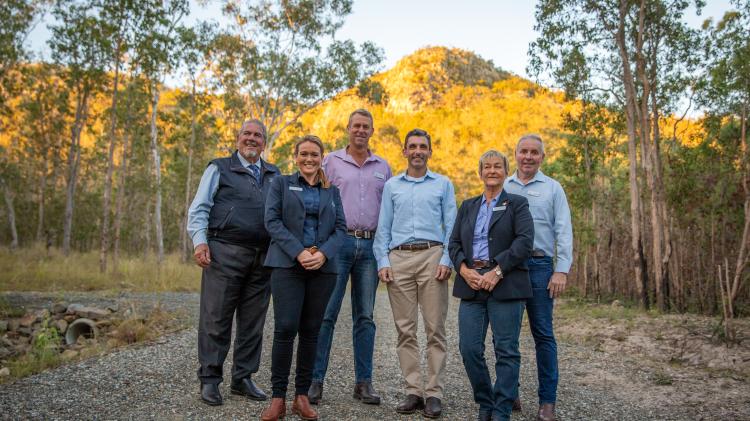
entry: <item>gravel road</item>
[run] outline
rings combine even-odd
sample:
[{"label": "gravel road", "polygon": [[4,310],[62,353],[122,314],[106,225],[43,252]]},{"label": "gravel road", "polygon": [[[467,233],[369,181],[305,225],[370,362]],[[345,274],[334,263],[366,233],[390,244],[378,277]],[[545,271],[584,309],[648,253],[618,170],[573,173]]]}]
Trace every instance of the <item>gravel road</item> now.
[{"label": "gravel road", "polygon": [[[148,344],[124,348],[107,355],[93,358],[51,370],[8,384],[0,385],[0,419],[258,419],[264,405],[228,393],[228,377],[222,388],[226,403],[220,407],[208,407],[199,401],[195,372],[197,365],[197,330],[190,328]],[[625,356],[612,357],[589,347],[559,343],[561,378],[558,396],[558,417],[562,420],[629,420],[712,419],[711,415],[701,414],[692,409],[666,404],[657,408],[642,406],[637,396],[620,394],[614,385],[622,381],[649,381],[638,370],[638,362]],[[377,297],[376,312],[377,334],[374,367],[375,386],[384,398],[380,406],[363,405],[351,398],[353,375],[350,308],[347,297],[340,317],[322,403],[319,407],[320,420],[421,420],[422,415],[400,416],[393,409],[403,397],[401,376],[395,351],[396,336],[386,291],[380,290]],[[458,300],[452,298],[448,317],[448,357],[443,420],[475,420],[477,408],[458,352],[457,335],[457,318]],[[186,293],[101,295],[77,293],[64,296],[20,293],[4,295],[9,302],[30,306],[62,299],[89,304],[128,300],[150,303],[161,302],[165,308],[185,309],[193,327],[197,323],[198,295]],[[522,356],[521,391],[524,410],[513,414],[513,420],[534,420],[536,405],[536,374],[532,339],[525,325],[521,339]],[[270,309],[264,339],[264,351],[261,369],[254,379],[270,393],[270,353],[273,325]],[[616,381],[590,381],[592,369],[603,370]],[[494,362],[488,334],[488,364]],[[224,372],[229,372],[228,362]]]}]

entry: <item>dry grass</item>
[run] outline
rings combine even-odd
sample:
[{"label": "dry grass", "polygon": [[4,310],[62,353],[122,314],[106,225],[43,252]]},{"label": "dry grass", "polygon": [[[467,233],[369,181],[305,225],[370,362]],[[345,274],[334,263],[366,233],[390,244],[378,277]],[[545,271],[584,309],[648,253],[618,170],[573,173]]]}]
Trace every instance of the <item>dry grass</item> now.
[{"label": "dry grass", "polygon": [[168,255],[162,264],[158,265],[154,256],[146,257],[122,257],[116,269],[105,274],[99,273],[98,252],[72,253],[66,258],[59,249],[51,249],[48,253],[43,247],[31,247],[12,252],[7,249],[0,249],[0,291],[62,291],[127,290],[143,292],[188,291],[200,291],[200,268],[190,262],[183,264],[177,254]]}]

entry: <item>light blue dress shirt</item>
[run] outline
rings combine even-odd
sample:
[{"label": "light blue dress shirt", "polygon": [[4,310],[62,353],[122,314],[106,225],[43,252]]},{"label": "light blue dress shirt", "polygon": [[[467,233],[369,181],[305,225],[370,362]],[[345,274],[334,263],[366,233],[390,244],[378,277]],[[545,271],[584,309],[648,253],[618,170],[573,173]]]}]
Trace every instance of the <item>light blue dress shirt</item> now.
[{"label": "light blue dress shirt", "polygon": [[489,227],[494,208],[503,191],[501,190],[495,197],[491,199],[489,206],[487,206],[487,200],[483,193],[482,202],[479,209],[475,226],[472,244],[473,254],[473,259],[480,260],[490,260],[488,244],[488,235]]},{"label": "light blue dress shirt", "polygon": [[388,255],[391,250],[400,245],[422,240],[439,242],[444,244],[443,254],[439,264],[452,268],[447,246],[456,217],[457,210],[453,185],[448,178],[428,170],[424,177],[414,178],[402,173],[391,178],[384,186],[376,234],[373,243],[373,252],[377,260],[378,269],[391,266]]},{"label": "light blue dress shirt", "polygon": [[[217,166],[212,163],[208,165],[201,178],[201,180],[194,199],[189,209],[188,214],[187,230],[192,240],[194,247],[198,245],[207,243],[207,233],[209,214],[214,203],[213,199],[218,189],[220,175]],[[251,163],[237,153],[239,160],[243,167],[247,168],[251,165],[256,165],[262,175],[262,164],[259,158],[255,163]]]},{"label": "light blue dress shirt", "polygon": [[534,223],[534,249],[543,251],[547,256],[556,257],[554,272],[568,273],[572,264],[573,237],[571,216],[565,192],[559,182],[543,174],[541,170],[525,185],[518,179],[517,172],[505,180],[504,189],[509,193],[518,194],[527,198]]}]

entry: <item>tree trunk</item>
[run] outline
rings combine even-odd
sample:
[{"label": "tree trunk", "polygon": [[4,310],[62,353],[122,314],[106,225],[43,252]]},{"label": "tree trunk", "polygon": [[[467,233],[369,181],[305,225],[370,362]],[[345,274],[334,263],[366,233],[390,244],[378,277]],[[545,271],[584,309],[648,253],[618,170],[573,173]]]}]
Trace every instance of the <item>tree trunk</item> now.
[{"label": "tree trunk", "polygon": [[66,201],[64,215],[63,238],[63,252],[65,256],[69,255],[71,246],[72,225],[75,200],[75,194],[81,153],[80,146],[80,138],[87,116],[89,91],[86,86],[79,92],[74,123],[71,129],[71,140],[68,158],[68,176],[66,182]]},{"label": "tree trunk", "polygon": [[4,199],[7,211],[8,216],[8,220],[11,236],[10,250],[14,250],[17,249],[19,244],[18,235],[16,225],[16,220],[12,194],[5,181],[3,178],[0,178],[0,187],[2,187]]},{"label": "tree trunk", "polygon": [[159,89],[158,85],[155,81],[152,85],[152,104],[151,127],[151,151],[153,163],[155,188],[154,219],[154,224],[156,240],[157,254],[157,260],[158,264],[162,264],[164,257],[164,251],[163,232],[161,214],[162,201],[161,188],[160,156],[158,145],[158,135],[156,123],[159,98]]},{"label": "tree trunk", "polygon": [[42,166],[39,183],[39,197],[37,221],[37,226],[35,239],[39,244],[44,240],[44,228],[45,210],[46,194],[47,178],[48,166],[47,157],[45,156],[41,164]]},{"label": "tree trunk", "polygon": [[191,248],[187,237],[187,226],[189,209],[191,201],[190,201],[192,194],[191,190],[192,184],[192,165],[194,149],[194,145],[196,140],[196,106],[195,102],[196,88],[196,82],[194,77],[190,79],[192,80],[191,102],[191,133],[190,142],[188,148],[188,157],[185,193],[184,217],[181,232],[181,251],[182,261],[186,262],[189,258],[191,254]]},{"label": "tree trunk", "polygon": [[121,40],[118,39],[115,51],[115,70],[111,103],[111,109],[107,169],[104,188],[100,245],[99,267],[101,273],[105,273],[107,269],[107,264],[110,241],[110,234],[109,230],[111,208],[112,183],[114,168],[114,153],[116,146],[115,134],[117,119],[116,114],[117,106],[120,58]]},{"label": "tree trunk", "polygon": [[636,94],[634,80],[632,75],[625,37],[625,20],[627,16],[628,1],[620,0],[618,29],[616,35],[616,42],[622,62],[623,72],[622,76],[626,99],[626,118],[628,137],[629,181],[631,204],[630,202],[631,248],[636,287],[641,307],[649,308],[649,300],[646,279],[646,267],[643,255],[641,225],[641,213],[640,194],[637,176],[637,117]]}]

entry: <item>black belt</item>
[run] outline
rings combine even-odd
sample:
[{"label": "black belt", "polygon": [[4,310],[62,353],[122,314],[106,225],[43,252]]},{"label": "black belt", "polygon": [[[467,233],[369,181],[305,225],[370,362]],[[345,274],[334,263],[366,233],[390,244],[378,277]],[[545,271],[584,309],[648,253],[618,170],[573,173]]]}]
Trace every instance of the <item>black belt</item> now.
[{"label": "black belt", "polygon": [[368,239],[372,239],[374,237],[375,233],[374,231],[360,230],[347,230],[347,234],[352,236],[356,238]]},{"label": "black belt", "polygon": [[416,242],[407,244],[403,244],[398,246],[394,248],[394,250],[417,251],[429,249],[429,248],[444,245],[440,242],[430,241],[425,241],[423,242]]},{"label": "black belt", "polygon": [[489,268],[491,264],[489,260],[484,260],[474,259],[473,262],[472,268],[474,269],[478,269]]}]

